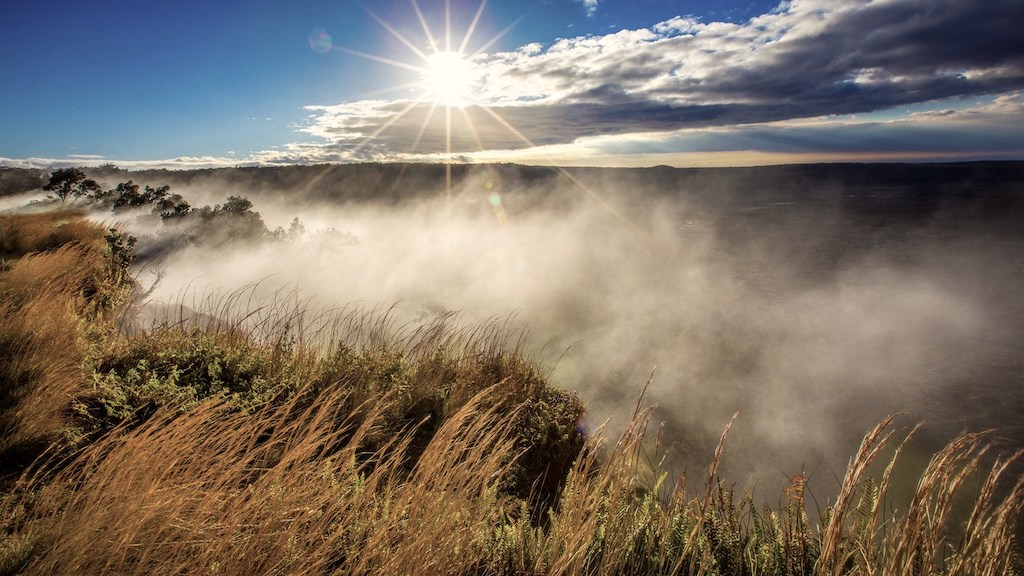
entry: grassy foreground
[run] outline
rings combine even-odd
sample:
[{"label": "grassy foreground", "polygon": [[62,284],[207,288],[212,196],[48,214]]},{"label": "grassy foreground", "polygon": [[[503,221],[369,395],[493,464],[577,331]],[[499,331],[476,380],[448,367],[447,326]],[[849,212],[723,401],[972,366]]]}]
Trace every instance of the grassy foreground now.
[{"label": "grassy foreground", "polygon": [[[133,241],[64,211],[37,215],[0,216],[0,561],[1,574],[686,574],[795,575],[1013,574],[1020,566],[1014,534],[1024,502],[1022,479],[1006,477],[1011,459],[993,460],[985,435],[963,435],[933,456],[910,503],[898,510],[885,496],[905,435],[895,434],[891,418],[867,433],[832,504],[810,522],[802,476],[796,476],[772,509],[734,492],[716,473],[726,435],[704,477],[671,479],[649,465],[648,412],[640,409],[617,442],[583,437],[577,427],[584,410],[575,395],[549,387],[540,369],[525,358],[507,328],[494,322],[456,328],[444,317],[420,327],[395,327],[385,313],[319,312],[290,297],[255,306],[241,293],[206,299],[195,313],[144,331],[125,329],[136,289],[129,275]],[[963,497],[972,502],[965,517],[952,509]],[[966,490],[981,475],[981,489]]]}]

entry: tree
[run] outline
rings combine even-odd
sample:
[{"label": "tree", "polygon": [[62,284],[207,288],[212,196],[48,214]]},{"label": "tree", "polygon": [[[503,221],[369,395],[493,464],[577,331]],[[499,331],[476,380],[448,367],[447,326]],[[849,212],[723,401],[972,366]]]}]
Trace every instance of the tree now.
[{"label": "tree", "polygon": [[112,207],[115,211],[119,211],[120,209],[132,207],[140,205],[142,196],[139,192],[139,186],[129,179],[128,181],[119,183],[112,192],[113,200]]},{"label": "tree", "polygon": [[234,196],[229,196],[226,202],[222,206],[218,206],[215,211],[221,212],[238,216],[242,216],[246,215],[250,212],[253,205],[251,201],[244,197]]},{"label": "tree", "polygon": [[42,188],[46,191],[52,191],[63,205],[69,198],[76,198],[96,193],[102,190],[96,181],[88,178],[83,171],[77,168],[57,169],[51,174],[49,182]]},{"label": "tree", "polygon": [[294,217],[290,224],[289,228],[286,234],[286,239],[290,241],[296,241],[300,239],[305,235],[306,229],[298,217]]},{"label": "tree", "polygon": [[192,208],[187,201],[179,194],[171,194],[166,196],[161,197],[156,200],[153,212],[159,214],[162,220],[166,221],[174,219],[182,219],[190,214]]},{"label": "tree", "polygon": [[139,185],[130,180],[119,184],[112,193],[114,199],[112,206],[115,212],[155,204],[154,212],[158,213],[164,209],[164,202],[170,195],[170,186],[166,185],[155,189],[147,185],[143,192],[139,192]]},{"label": "tree", "polygon": [[246,241],[257,240],[269,234],[260,214],[252,210],[253,203],[245,197],[235,196],[229,196],[225,204],[215,206],[209,215],[211,221],[215,221],[218,229],[218,236],[221,241],[232,241],[241,240]]}]

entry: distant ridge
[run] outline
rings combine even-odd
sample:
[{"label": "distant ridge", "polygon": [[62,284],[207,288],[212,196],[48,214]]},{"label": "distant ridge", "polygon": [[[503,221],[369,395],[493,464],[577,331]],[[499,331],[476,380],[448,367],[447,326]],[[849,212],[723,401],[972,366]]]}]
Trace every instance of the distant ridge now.
[{"label": "distant ridge", "polygon": [[[957,163],[914,164],[906,163],[861,163],[801,164],[727,168],[678,168],[662,165],[646,168],[574,168],[566,169],[588,186],[634,193],[706,196],[712,190],[750,198],[787,197],[796,194],[802,198],[828,190],[902,189],[909,195],[953,195],[1020,196],[1024,181],[1024,161],[976,161]],[[434,196],[445,191],[445,164],[401,164],[361,163],[355,164],[264,167],[213,168],[190,170],[122,170],[112,166],[84,170],[107,188],[130,179],[141,185],[170,185],[174,190],[195,186],[227,186],[242,190],[253,198],[282,196],[311,201],[360,201],[393,202]],[[482,184],[488,179],[508,193],[527,188],[562,189],[569,185],[559,168],[510,164],[451,164],[453,188]],[[40,169],[0,168],[0,197],[41,189],[50,171]]]}]

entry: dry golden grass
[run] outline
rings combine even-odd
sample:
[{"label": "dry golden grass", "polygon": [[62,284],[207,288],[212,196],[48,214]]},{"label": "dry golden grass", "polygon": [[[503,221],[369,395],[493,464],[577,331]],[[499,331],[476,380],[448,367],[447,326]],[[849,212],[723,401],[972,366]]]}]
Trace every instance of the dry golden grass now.
[{"label": "dry golden grass", "polygon": [[0,295],[6,300],[13,300],[15,304],[26,303],[32,300],[61,301],[74,305],[69,299],[74,298],[85,292],[95,292],[103,264],[103,255],[96,247],[73,243],[69,243],[48,251],[31,253],[20,259],[10,271],[0,276]]},{"label": "dry golden grass", "polygon": [[12,312],[7,302],[0,302],[0,321],[4,326],[0,338],[0,382],[4,383],[0,396],[0,458],[5,461],[4,473],[13,472],[8,467],[15,464],[22,465],[40,451],[53,436],[66,425],[65,413],[73,396],[82,385],[83,378],[77,338],[78,320],[66,309],[67,304],[58,299],[33,299]]},{"label": "dry golden grass", "polygon": [[81,242],[93,239],[102,239],[102,230],[83,218],[84,214],[76,210],[43,212],[32,214],[0,215],[0,253],[19,255],[39,251],[51,250],[72,242]]},{"label": "dry golden grass", "polygon": [[[840,496],[817,531],[804,522],[781,522],[789,512],[806,519],[803,509],[756,512],[747,497],[736,504],[710,465],[706,485],[697,496],[688,494],[681,480],[664,500],[657,497],[664,475],[643,490],[638,483],[648,477],[639,466],[649,413],[641,412],[616,444],[602,457],[595,438],[571,473],[558,507],[543,525],[531,524],[523,503],[501,491],[502,482],[517,455],[511,426],[489,391],[476,396],[447,421],[411,470],[403,464],[413,432],[397,435],[371,453],[363,448],[387,411],[387,400],[352,411],[343,391],[334,389],[246,415],[214,399],[183,415],[170,409],[139,427],[114,431],[53,477],[45,475],[13,533],[28,552],[18,573],[172,574],[193,573],[242,574],[813,574],[818,575],[1013,574],[1016,559],[1012,532],[1022,506],[1019,480],[1006,498],[993,498],[1007,462],[995,464],[966,524],[958,525],[945,507],[963,486],[962,479],[977,472],[978,458],[988,449],[981,435],[961,436],[940,452],[921,477],[919,495],[909,507],[879,522],[877,485],[858,475],[891,438],[888,420],[868,434],[845,479]],[[796,478],[789,502],[802,504],[801,479]],[[26,477],[25,492],[35,479]]]},{"label": "dry golden grass", "polygon": [[80,216],[45,214],[3,217],[1,222],[4,246],[23,256],[8,270],[0,273],[0,462],[0,477],[14,472],[40,453],[54,437],[67,427],[67,413],[73,397],[81,390],[84,380],[82,370],[83,326],[81,313],[85,310],[89,294],[96,293],[103,274],[103,230],[97,226],[84,222]]},{"label": "dry golden grass", "polygon": [[478,540],[497,520],[498,486],[514,454],[508,429],[482,393],[446,422],[410,473],[401,462],[411,435],[397,437],[372,455],[361,452],[364,440],[380,420],[385,401],[372,408],[361,424],[340,408],[349,404],[338,389],[319,394],[313,402],[294,402],[246,416],[214,400],[183,415],[169,411],[138,428],[111,434],[85,451],[75,463],[51,479],[32,503],[32,518],[21,526],[36,550],[22,574],[88,573],[167,574],[208,572],[230,574],[318,574],[334,569],[353,574],[467,573],[477,561]]}]

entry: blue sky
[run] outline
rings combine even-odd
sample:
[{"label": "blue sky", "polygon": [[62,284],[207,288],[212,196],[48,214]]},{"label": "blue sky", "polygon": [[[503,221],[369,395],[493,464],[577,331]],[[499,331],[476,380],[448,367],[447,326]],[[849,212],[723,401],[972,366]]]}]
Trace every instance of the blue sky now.
[{"label": "blue sky", "polygon": [[[39,0],[6,7],[0,23],[0,63],[7,79],[0,94],[0,164],[28,166],[113,163],[129,167],[179,167],[367,161],[502,161],[573,165],[733,165],[811,161],[910,160],[1024,158],[1024,37],[1024,2],[999,0],[794,0],[785,2],[640,0],[545,0],[503,1],[453,0],[441,0],[351,1],[104,2],[100,4]],[[455,52],[477,15],[476,25],[453,73],[420,58],[434,53],[427,31],[442,52],[447,28]]]}]

